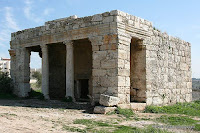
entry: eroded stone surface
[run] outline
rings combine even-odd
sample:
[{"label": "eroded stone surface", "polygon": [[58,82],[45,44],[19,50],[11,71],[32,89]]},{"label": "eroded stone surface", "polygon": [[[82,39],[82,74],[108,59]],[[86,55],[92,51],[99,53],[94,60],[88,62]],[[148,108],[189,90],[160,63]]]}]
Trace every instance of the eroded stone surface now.
[{"label": "eroded stone surface", "polygon": [[109,107],[114,106],[118,104],[120,100],[118,97],[110,96],[108,95],[102,94],[100,95],[100,99],[99,103],[104,106],[108,106]]}]

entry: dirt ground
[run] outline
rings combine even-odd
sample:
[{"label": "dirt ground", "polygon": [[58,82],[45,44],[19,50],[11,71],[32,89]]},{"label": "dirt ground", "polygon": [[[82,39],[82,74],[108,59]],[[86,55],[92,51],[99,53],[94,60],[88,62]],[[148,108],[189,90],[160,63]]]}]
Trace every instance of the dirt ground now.
[{"label": "dirt ground", "polygon": [[[86,103],[76,103],[76,104],[57,101],[45,101],[33,99],[26,100],[0,100],[0,133],[48,133],[52,132],[59,133],[70,132],[63,129],[64,125],[76,127],[76,126],[84,128],[84,125],[79,125],[73,124],[73,121],[77,119],[93,119],[97,121],[110,121],[114,122],[114,121],[122,118],[115,114],[114,115],[110,115],[92,114],[92,107]],[[131,120],[133,121],[122,120],[118,125],[124,125],[137,127],[141,128],[148,125],[156,124],[163,125],[152,121],[146,121],[142,119],[138,121]],[[155,118],[160,116],[159,114],[141,113],[137,113],[138,118]],[[182,132],[184,131],[179,131]]]}]

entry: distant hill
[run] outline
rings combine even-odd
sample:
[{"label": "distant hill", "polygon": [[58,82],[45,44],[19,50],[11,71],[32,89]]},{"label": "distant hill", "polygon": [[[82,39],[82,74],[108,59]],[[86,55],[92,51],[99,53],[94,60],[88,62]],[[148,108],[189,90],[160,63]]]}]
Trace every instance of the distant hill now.
[{"label": "distant hill", "polygon": [[198,78],[192,78],[192,89],[200,89],[200,79]]}]

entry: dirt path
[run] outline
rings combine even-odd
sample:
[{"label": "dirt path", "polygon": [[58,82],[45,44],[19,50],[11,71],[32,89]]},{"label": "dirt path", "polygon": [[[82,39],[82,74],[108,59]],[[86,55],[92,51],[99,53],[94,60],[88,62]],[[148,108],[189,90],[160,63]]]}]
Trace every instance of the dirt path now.
[{"label": "dirt path", "polygon": [[[85,128],[84,125],[76,125],[72,122],[77,119],[93,119],[97,121],[106,121],[113,122],[116,120],[121,119],[121,117],[114,115],[110,115],[92,114],[92,108],[86,103],[76,104],[60,102],[61,101],[55,101],[27,100],[0,100],[0,133],[45,133],[51,133],[49,132],[59,133],[70,132],[63,129],[64,125],[76,127],[81,128]],[[119,125],[135,126],[141,128],[148,125],[154,124],[156,123],[152,121],[148,121],[141,120],[137,121],[120,121]],[[154,118],[158,117],[157,114],[151,114],[137,113],[138,117],[149,118]]]},{"label": "dirt path", "polygon": [[29,100],[0,100],[0,132],[13,133],[24,132],[28,133],[47,132],[57,132],[61,133],[67,131],[63,131],[63,125],[71,125],[75,119],[90,119],[103,120],[110,119],[111,116],[102,117],[102,115],[98,114],[90,114],[90,110],[91,110],[90,106],[86,103],[78,104],[65,103],[58,101],[51,101]]}]

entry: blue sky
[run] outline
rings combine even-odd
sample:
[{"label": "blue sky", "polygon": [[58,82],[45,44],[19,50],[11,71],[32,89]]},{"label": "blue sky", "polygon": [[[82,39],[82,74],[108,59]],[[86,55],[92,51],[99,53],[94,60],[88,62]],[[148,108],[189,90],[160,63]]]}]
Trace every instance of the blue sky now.
[{"label": "blue sky", "polygon": [[[44,24],[45,21],[66,17],[73,15],[77,15],[79,17],[89,16],[95,14],[113,10],[117,9],[128,13],[148,20],[152,22],[155,27],[159,29],[163,32],[166,32],[170,35],[179,37],[184,40],[190,42],[192,45],[192,65],[193,77],[200,78],[200,59],[199,61],[200,53],[200,0],[135,0],[0,0],[0,57],[9,57],[8,51],[9,47],[10,36],[11,32],[14,32],[20,30],[39,26]],[[41,62],[39,59],[37,54],[32,54],[31,59],[31,67],[38,68],[41,66]]]}]

